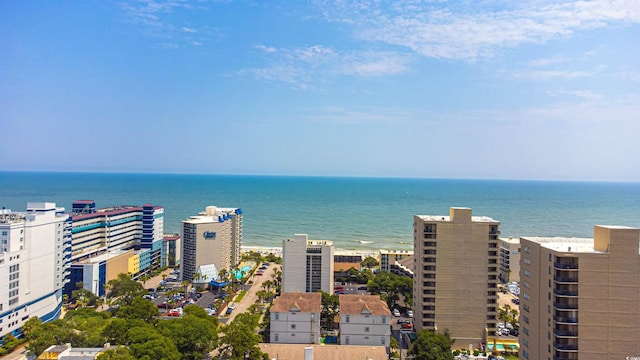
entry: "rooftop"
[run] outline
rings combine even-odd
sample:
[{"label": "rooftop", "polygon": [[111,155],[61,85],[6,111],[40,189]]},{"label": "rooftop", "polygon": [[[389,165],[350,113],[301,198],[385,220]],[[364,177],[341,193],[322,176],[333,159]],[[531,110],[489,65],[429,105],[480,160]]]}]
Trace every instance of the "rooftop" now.
[{"label": "rooftop", "polygon": [[382,301],[378,295],[348,294],[339,295],[340,309],[340,315],[358,315],[362,314],[381,315],[386,315],[390,317],[391,313],[386,303]]},{"label": "rooftop", "polygon": [[535,242],[548,249],[560,252],[590,253],[602,253],[594,250],[594,240],[590,238],[575,238],[553,237],[521,237],[523,239]]},{"label": "rooftop", "polygon": [[299,360],[305,358],[304,354],[305,348],[312,348],[314,359],[329,359],[352,360],[384,360],[389,359],[384,346],[368,346],[346,345],[320,345],[298,344],[268,344],[262,343],[259,344],[261,351],[268,354],[270,359],[287,360]]},{"label": "rooftop", "polygon": [[397,254],[408,255],[412,255],[414,254],[413,250],[395,250],[381,249],[379,250],[380,254],[390,254],[394,255]]},{"label": "rooftop", "polygon": [[281,295],[275,299],[271,307],[270,312],[288,312],[293,311],[306,312],[319,313],[322,307],[321,302],[321,293],[281,293]]},{"label": "rooftop", "polygon": [[[426,222],[451,222],[450,216],[432,215],[415,215],[419,218]],[[472,222],[479,222],[494,223],[499,224],[499,221],[487,216],[472,216],[471,219]]]}]

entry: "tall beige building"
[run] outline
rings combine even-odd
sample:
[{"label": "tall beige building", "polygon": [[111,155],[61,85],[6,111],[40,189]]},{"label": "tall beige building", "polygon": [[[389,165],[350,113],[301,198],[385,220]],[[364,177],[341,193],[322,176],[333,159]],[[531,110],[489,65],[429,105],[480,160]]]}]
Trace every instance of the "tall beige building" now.
[{"label": "tall beige building", "polygon": [[307,234],[296,234],[293,239],[289,239],[283,240],[282,292],[314,292],[321,290],[330,294],[334,293],[334,250],[332,241],[322,240],[309,240]]},{"label": "tall beige building", "polygon": [[425,329],[440,332],[448,330],[455,341],[454,348],[467,348],[471,343],[477,348],[480,343],[486,343],[487,337],[494,336],[496,331],[498,267],[498,229],[500,223],[492,218],[473,216],[471,208],[450,208],[450,216],[432,216],[418,215],[414,216],[414,327],[418,330]]},{"label": "tall beige building", "polygon": [[224,269],[229,271],[239,264],[241,257],[240,251],[242,240],[242,210],[238,208],[218,208],[214,206],[208,206],[205,211],[182,221],[182,239],[180,253],[182,258],[180,264],[182,280],[192,281],[197,270],[200,266],[214,264],[218,271]]},{"label": "tall beige building", "polygon": [[521,270],[520,359],[571,359],[637,359],[640,353],[640,229],[616,226],[594,226],[594,239],[572,238],[521,238]]},{"label": "tall beige building", "polygon": [[519,282],[520,280],[519,274],[520,268],[520,242],[519,238],[499,238],[499,277],[502,282]]}]

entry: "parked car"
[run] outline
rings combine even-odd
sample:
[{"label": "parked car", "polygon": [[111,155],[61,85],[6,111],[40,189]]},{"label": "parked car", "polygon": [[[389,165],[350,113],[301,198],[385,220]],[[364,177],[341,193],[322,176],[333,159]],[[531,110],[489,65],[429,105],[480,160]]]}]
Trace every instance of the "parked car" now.
[{"label": "parked car", "polygon": [[412,324],[409,322],[401,324],[401,328],[404,329],[410,329],[412,328]]},{"label": "parked car", "polygon": [[407,317],[411,317],[412,319],[413,315],[413,311],[412,310],[408,310],[406,311]]},{"label": "parked car", "polygon": [[410,323],[410,321],[405,319],[398,319],[397,323],[399,324],[403,324]]},{"label": "parked car", "polygon": [[254,274],[257,276],[262,276],[263,274],[263,272],[261,271],[259,271]]},{"label": "parked car", "polygon": [[358,290],[366,290],[364,291],[368,290],[367,286],[361,286],[356,289]]},{"label": "parked car", "polygon": [[400,311],[396,308],[393,309],[393,314],[395,317],[399,317],[401,316]]},{"label": "parked car", "polygon": [[517,305],[521,304],[520,303],[519,299],[515,298],[510,300],[512,301],[511,302]]},{"label": "parked car", "polygon": [[229,305],[229,308],[234,309],[236,308],[236,304],[234,303],[233,303]]},{"label": "parked car", "polygon": [[513,336],[517,336],[515,337],[519,336],[519,331],[514,329],[512,329],[509,331],[509,335]]},{"label": "parked car", "polygon": [[228,309],[227,307],[226,314],[226,315],[230,315],[233,311],[234,309],[230,307]]}]

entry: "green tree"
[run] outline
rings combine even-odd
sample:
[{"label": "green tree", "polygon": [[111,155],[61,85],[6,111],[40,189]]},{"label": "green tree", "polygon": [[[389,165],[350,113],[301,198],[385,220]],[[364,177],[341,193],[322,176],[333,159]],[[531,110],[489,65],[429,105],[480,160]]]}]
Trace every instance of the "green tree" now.
[{"label": "green tree", "polygon": [[434,332],[426,330],[421,330],[418,334],[417,339],[410,345],[409,354],[414,355],[416,359],[427,360],[453,360],[454,358],[451,349],[452,342],[446,331],[445,334],[438,334]]},{"label": "green tree", "polygon": [[121,306],[116,312],[116,316],[119,318],[128,319],[139,319],[149,323],[153,324],[157,321],[158,315],[158,310],[154,303],[148,300],[144,299],[140,297],[137,297],[132,300],[130,304]]},{"label": "green tree", "polygon": [[321,324],[324,323],[324,326],[329,330],[333,329],[335,325],[335,316],[339,315],[339,297],[334,294],[329,294],[323,291],[320,291],[322,297],[321,302],[322,306],[320,316]]},{"label": "green tree", "polygon": [[379,264],[380,264],[378,260],[370,256],[369,256],[362,260],[361,265],[363,267],[370,268],[379,266]]},{"label": "green tree", "polygon": [[222,331],[224,334],[220,339],[220,352],[233,360],[244,360],[246,355],[251,359],[259,360],[263,358],[263,354],[258,345],[262,338],[255,331],[259,321],[259,314],[253,314],[243,313],[238,315],[232,323],[223,327]]},{"label": "green tree", "polygon": [[154,360],[158,359],[169,360],[180,360],[181,357],[175,344],[168,338],[160,334],[151,328],[135,327],[137,328],[130,329],[127,333],[128,342],[131,353],[136,359],[143,360]]},{"label": "green tree", "polygon": [[127,331],[134,328],[138,327],[147,328],[150,332],[155,330],[148,324],[141,320],[137,319],[132,320],[126,319],[115,318],[103,329],[102,334],[106,341],[112,344],[117,345],[127,345],[128,343]]},{"label": "green tree", "polygon": [[399,295],[403,295],[405,304],[412,304],[413,283],[411,278],[401,276],[384,271],[376,274],[374,278],[368,282],[367,286],[369,291],[373,294],[377,294],[380,295],[382,300],[386,302],[391,309],[399,299]]},{"label": "green tree", "polygon": [[114,302],[120,305],[130,305],[136,297],[144,295],[146,292],[142,284],[132,279],[130,275],[122,273],[115,279],[108,281],[109,289],[108,295],[116,299]]},{"label": "green tree", "polygon": [[52,345],[57,345],[76,342],[77,338],[76,332],[71,328],[66,325],[64,321],[59,319],[54,321],[42,324],[32,329],[26,337],[28,344],[26,348],[31,355],[39,356],[46,348]]},{"label": "green tree", "polygon": [[126,346],[121,346],[115,349],[110,349],[100,354],[95,358],[98,360],[136,360],[136,358],[132,355],[130,350]]},{"label": "green tree", "polygon": [[189,305],[184,309],[185,315],[181,318],[165,321],[159,323],[159,332],[168,338],[172,339],[181,355],[182,360],[193,360],[202,359],[206,354],[214,349],[217,343],[218,338],[217,333],[217,321],[215,317],[208,316],[202,308],[195,305]]}]

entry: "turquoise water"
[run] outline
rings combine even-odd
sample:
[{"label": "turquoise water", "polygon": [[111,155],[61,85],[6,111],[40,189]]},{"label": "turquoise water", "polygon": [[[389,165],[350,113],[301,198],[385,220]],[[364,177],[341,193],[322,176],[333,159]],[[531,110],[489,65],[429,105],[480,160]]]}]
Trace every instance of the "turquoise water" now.
[{"label": "turquoise water", "polygon": [[448,215],[451,206],[473,207],[473,214],[489,216],[501,222],[501,236],[567,236],[592,237],[594,224],[624,225],[640,227],[640,183],[555,182],[529,181],[419,179],[249,176],[141,174],[54,173],[0,172],[0,206],[23,212],[28,201],[49,201],[70,209],[73,201],[79,199],[94,199],[98,207],[151,203],[165,207],[165,233],[179,232],[180,221],[203,210],[208,204],[223,207],[241,207],[244,212],[244,245],[281,246],[281,240],[297,233],[307,233],[313,239],[334,240],[336,248],[371,250],[385,248],[411,249],[414,214]]}]

